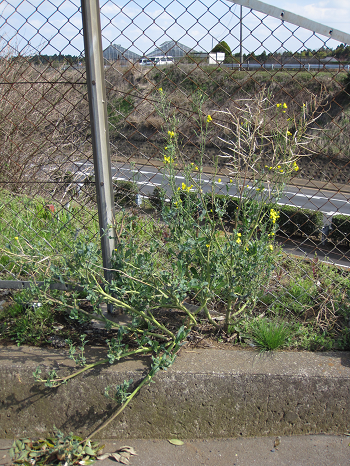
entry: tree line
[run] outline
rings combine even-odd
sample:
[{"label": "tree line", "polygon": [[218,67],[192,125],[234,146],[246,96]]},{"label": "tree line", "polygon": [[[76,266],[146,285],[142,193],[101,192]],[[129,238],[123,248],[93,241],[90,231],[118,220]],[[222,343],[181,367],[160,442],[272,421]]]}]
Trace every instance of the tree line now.
[{"label": "tree line", "polygon": [[[293,57],[297,59],[313,58],[322,59],[329,57],[333,57],[341,62],[350,62],[350,46],[343,44],[341,44],[334,49],[326,47],[323,47],[317,50],[306,49],[295,52],[287,51],[266,52],[265,50],[261,53],[256,55],[254,51],[248,53],[244,53],[243,56],[244,60],[250,59],[254,59],[259,62],[263,63],[270,59],[282,60]],[[212,49],[211,53],[225,53],[225,63],[231,63],[239,61],[240,53],[232,53],[231,49],[225,41],[221,41]]]}]

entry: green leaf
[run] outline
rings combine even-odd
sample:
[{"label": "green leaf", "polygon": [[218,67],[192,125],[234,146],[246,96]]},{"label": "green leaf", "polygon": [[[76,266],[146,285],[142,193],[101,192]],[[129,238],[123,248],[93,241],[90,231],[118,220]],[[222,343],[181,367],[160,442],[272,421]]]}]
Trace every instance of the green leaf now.
[{"label": "green leaf", "polygon": [[21,450],[25,448],[24,444],[22,444],[22,442],[20,440],[16,439],[16,445],[19,450]]},{"label": "green leaf", "polygon": [[174,445],[180,446],[184,444],[184,442],[178,439],[168,439],[168,442]]},{"label": "green leaf", "polygon": [[95,456],[96,454],[97,453],[88,446],[87,445],[84,449],[86,454],[91,456]]}]

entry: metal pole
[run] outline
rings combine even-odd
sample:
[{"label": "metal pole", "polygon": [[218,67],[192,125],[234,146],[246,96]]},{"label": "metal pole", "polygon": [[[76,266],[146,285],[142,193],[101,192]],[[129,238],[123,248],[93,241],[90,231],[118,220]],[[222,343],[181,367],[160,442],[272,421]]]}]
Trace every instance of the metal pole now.
[{"label": "metal pole", "polygon": [[243,8],[244,7],[240,6],[240,69],[242,69],[243,59],[243,28],[242,24],[243,20]]},{"label": "metal pole", "polygon": [[110,282],[112,275],[110,271],[112,254],[115,247],[115,237],[113,225],[115,218],[109,140],[104,68],[101,33],[99,0],[81,0],[87,80],[92,138],[96,191],[98,210],[104,273],[105,279]]}]

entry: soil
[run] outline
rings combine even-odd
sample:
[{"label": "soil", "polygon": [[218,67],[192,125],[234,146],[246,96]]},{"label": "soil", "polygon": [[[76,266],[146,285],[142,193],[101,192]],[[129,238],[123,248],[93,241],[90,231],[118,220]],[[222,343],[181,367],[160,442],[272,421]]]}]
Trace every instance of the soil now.
[{"label": "soil", "polygon": [[[26,342],[24,344],[44,347],[49,348],[68,348],[69,346],[66,342],[67,338],[77,345],[81,344],[80,335],[86,334],[88,342],[87,345],[92,346],[108,347],[107,341],[116,337],[118,330],[114,328],[107,330],[102,322],[94,320],[85,323],[70,319],[68,313],[66,315],[53,309],[55,322],[47,330],[47,336],[34,343]],[[224,349],[226,350],[247,348],[242,339],[235,333],[228,336],[221,330],[216,330],[203,318],[192,330],[187,338],[186,347],[191,349],[206,348]],[[163,309],[154,314],[157,319],[162,323],[166,323],[168,328],[175,333],[186,319],[186,313],[181,311],[175,310]],[[3,320],[0,319],[0,344],[4,346],[16,345],[16,341],[8,333],[8,329],[9,319]],[[15,303],[13,298],[15,291],[0,289],[0,312],[4,310]],[[125,323],[131,320],[128,315],[118,311],[112,314],[108,314],[105,310],[104,314],[111,320],[121,323]],[[85,311],[93,314],[93,308],[88,301],[83,301],[80,307]],[[130,348],[137,346],[132,338],[126,338],[124,343],[128,344]],[[218,323],[223,320],[223,315],[214,311],[214,318]]]}]

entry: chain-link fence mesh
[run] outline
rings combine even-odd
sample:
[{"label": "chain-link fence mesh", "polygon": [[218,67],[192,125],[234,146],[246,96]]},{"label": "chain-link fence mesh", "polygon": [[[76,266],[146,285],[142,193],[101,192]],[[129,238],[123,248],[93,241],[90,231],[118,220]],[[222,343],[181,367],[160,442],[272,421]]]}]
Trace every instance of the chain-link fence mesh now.
[{"label": "chain-link fence mesh", "polygon": [[[169,165],[172,165],[174,183],[184,199],[192,193],[186,182],[201,175],[201,188],[224,196],[224,228],[231,232],[241,223],[235,216],[236,203],[254,197],[260,189],[268,192],[274,175],[285,175],[283,193],[278,200],[279,212],[276,242],[283,248],[272,277],[262,285],[254,308],[257,315],[268,312],[277,315],[283,307],[301,319],[315,318],[323,330],[336,327],[345,314],[347,295],[346,268],[348,264],[350,155],[349,150],[349,47],[312,32],[229,2],[221,1],[211,3],[174,1],[165,7],[157,2],[125,1],[104,1],[100,5],[113,181],[114,179],[117,234],[127,214],[129,234],[140,236],[140,243],[146,246],[150,237],[159,237],[159,248],[167,239],[168,232],[162,217],[162,204],[171,205],[174,188],[169,181]],[[99,239],[80,7],[77,2],[66,1],[59,5],[44,0],[40,2],[3,2],[1,17],[0,87],[1,91],[1,147],[0,170],[1,198],[0,240],[1,248],[0,277],[5,287],[5,280],[44,280],[49,268],[59,282],[61,262],[47,261],[53,250],[66,259],[71,256],[72,244],[98,244]],[[242,126],[242,144],[259,152],[257,166],[249,166],[237,156],[238,121]],[[278,166],[271,157],[277,142],[271,136],[279,128],[279,147],[293,147],[293,157]],[[172,160],[170,145],[176,138],[178,160]],[[263,132],[253,133],[252,121],[260,127],[258,112],[263,121]],[[25,259],[30,256],[37,262],[37,269],[27,268]],[[219,312],[223,298],[219,294],[212,308]],[[266,173],[263,186],[257,180],[262,172]],[[325,263],[337,264],[336,268],[327,268]],[[205,127],[206,140],[201,139]]]}]

